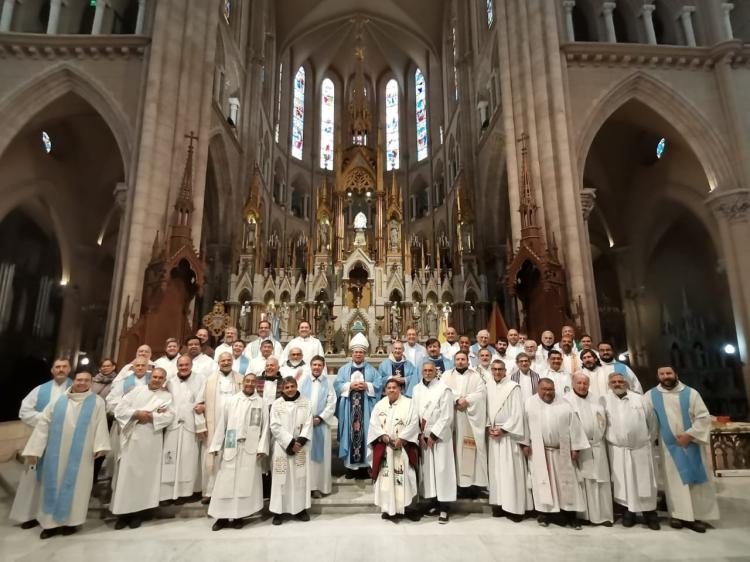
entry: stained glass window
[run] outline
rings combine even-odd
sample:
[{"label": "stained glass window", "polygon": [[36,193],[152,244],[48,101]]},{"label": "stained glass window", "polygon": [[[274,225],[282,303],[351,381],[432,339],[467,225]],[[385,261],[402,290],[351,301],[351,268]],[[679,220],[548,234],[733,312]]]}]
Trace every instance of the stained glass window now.
[{"label": "stained glass window", "polygon": [[292,149],[291,147],[292,156],[298,159],[302,159],[304,138],[304,112],[305,90],[305,72],[303,67],[300,67],[296,74],[294,82],[294,103],[292,119]]},{"label": "stained glass window", "polygon": [[333,82],[327,78],[322,82],[321,114],[320,167],[329,170],[333,170],[334,131],[335,113],[335,88]]},{"label": "stained glass window", "polygon": [[494,22],[495,15],[494,12],[494,0],[486,0],[486,5],[487,21],[488,27],[491,27]]},{"label": "stained glass window", "polygon": [[399,139],[399,98],[398,85],[395,79],[392,79],[387,83],[385,92],[386,118],[386,170],[399,169],[399,150],[400,146]]},{"label": "stained glass window", "polygon": [[283,67],[283,63],[279,65],[278,87],[277,92],[276,122],[275,125],[275,140],[278,144],[279,140],[280,121],[281,111],[281,101],[282,85]]},{"label": "stained glass window", "polygon": [[49,135],[46,131],[42,131],[41,138],[44,151],[48,154],[50,153],[53,147],[53,145],[51,139]]},{"label": "stained glass window", "polygon": [[428,137],[426,97],[426,84],[425,79],[421,70],[417,69],[415,73],[416,130],[417,144],[417,161],[421,161],[428,156]]},{"label": "stained glass window", "polygon": [[665,138],[661,138],[657,144],[656,149],[656,155],[657,159],[661,159],[666,149],[666,146],[667,142]]},{"label": "stained glass window", "polygon": [[452,29],[452,45],[453,65],[454,87],[454,96],[455,100],[458,100],[459,93],[458,92],[458,75],[456,62],[457,58],[457,47],[456,30],[455,25]]}]

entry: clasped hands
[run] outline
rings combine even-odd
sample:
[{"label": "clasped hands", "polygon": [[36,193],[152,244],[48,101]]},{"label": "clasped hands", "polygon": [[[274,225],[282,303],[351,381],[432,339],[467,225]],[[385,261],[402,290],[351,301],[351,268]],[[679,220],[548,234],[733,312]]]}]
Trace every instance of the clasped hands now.
[{"label": "clasped hands", "polygon": [[402,449],[403,445],[402,441],[399,437],[393,440],[387,435],[381,436],[381,441],[386,445],[398,450]]}]

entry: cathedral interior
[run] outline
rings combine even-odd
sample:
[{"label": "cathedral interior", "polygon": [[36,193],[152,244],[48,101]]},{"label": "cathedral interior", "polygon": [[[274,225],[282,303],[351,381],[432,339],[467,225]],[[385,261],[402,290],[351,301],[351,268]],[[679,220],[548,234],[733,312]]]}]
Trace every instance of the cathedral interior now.
[{"label": "cathedral interior", "polygon": [[413,325],[425,340],[450,325],[471,336],[489,326],[494,337],[515,326],[537,341],[542,330],[570,324],[596,341],[607,340],[650,387],[658,365],[674,364],[683,380],[699,389],[715,413],[745,418],[750,381],[747,341],[750,317],[750,2],[679,0],[207,0],[2,0],[0,17],[0,376],[9,389],[0,400],[3,419],[15,419],[19,397],[46,377],[52,357],[67,356],[80,368],[110,356],[128,362],[138,344],[148,342],[159,355],[167,337],[183,338],[204,325],[218,342],[226,325],[238,326],[241,338],[252,338],[259,320],[270,319],[283,342],[294,336],[300,319],[309,321],[331,357],[344,356],[351,335],[364,332],[376,357]]}]

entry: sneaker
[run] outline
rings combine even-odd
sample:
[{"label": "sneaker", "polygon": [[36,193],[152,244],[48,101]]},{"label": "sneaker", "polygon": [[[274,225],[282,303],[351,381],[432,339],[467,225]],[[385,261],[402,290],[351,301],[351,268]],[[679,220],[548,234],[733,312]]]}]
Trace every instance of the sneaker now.
[{"label": "sneaker", "polygon": [[228,521],[229,520],[220,518],[216,520],[212,527],[212,531],[218,531],[226,527]]},{"label": "sneaker", "polygon": [[278,514],[274,514],[272,522],[272,525],[277,526],[281,525],[283,521],[282,515]]},{"label": "sneaker", "polygon": [[295,515],[296,519],[303,522],[307,522],[310,521],[310,517],[306,510],[302,510],[302,511]]},{"label": "sneaker", "polygon": [[439,524],[447,524],[449,520],[449,515],[446,511],[441,511],[438,520]]}]

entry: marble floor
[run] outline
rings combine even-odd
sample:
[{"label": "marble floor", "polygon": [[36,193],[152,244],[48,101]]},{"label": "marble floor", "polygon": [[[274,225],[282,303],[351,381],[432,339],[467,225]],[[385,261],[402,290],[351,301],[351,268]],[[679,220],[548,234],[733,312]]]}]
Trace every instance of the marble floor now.
[{"label": "marble floor", "polygon": [[494,519],[484,514],[455,514],[448,525],[440,525],[432,518],[416,522],[402,521],[397,524],[381,520],[377,514],[367,513],[314,515],[309,523],[290,521],[279,527],[272,526],[270,519],[254,518],[241,530],[210,531],[211,520],[203,518],[161,520],[145,523],[141,529],[114,531],[111,522],[90,519],[79,533],[71,537],[56,537],[44,541],[38,540],[39,529],[22,530],[7,519],[11,499],[6,489],[0,491],[0,561],[116,561],[161,562],[191,560],[240,560],[317,562],[386,560],[390,562],[405,560],[420,562],[456,561],[575,560],[617,561],[664,560],[750,561],[750,478],[726,478],[718,482],[722,519],[703,536],[688,530],[672,530],[666,523],[658,533],[641,526],[626,530],[618,524],[611,529],[586,527],[581,531],[553,526],[541,528],[532,519],[516,524],[504,519]]}]

